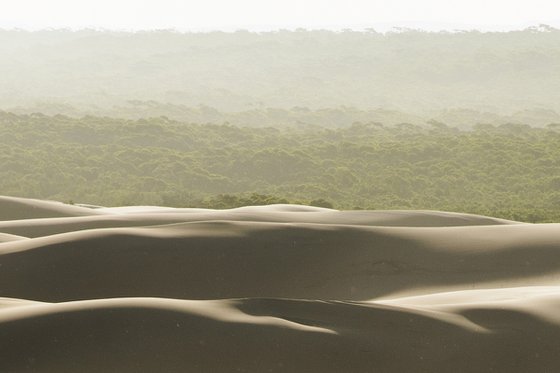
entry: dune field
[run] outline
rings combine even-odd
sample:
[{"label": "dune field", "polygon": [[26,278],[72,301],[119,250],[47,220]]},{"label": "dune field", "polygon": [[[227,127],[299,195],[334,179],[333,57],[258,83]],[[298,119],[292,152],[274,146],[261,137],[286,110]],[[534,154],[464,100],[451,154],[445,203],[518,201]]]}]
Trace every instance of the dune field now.
[{"label": "dune field", "polygon": [[529,224],[476,215],[430,211],[343,211],[295,205],[254,206],[227,210],[185,209],[146,206],[109,208],[0,196],[0,372],[332,372],[559,372],[560,364],[560,224]]}]

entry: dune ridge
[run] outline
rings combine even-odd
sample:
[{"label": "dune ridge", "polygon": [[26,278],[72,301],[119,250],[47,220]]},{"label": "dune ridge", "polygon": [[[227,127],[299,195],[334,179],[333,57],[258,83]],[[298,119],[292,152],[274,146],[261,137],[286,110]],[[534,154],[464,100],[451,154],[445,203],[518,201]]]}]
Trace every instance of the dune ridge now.
[{"label": "dune ridge", "polygon": [[[421,227],[456,226],[522,224],[518,222],[476,215],[433,211],[345,211],[299,206],[271,205],[273,206],[253,206],[249,208],[240,208],[228,210],[183,209],[142,207],[138,209],[128,207],[124,208],[107,208],[93,209],[96,215],[73,217],[48,217],[28,219],[16,219],[0,221],[0,232],[8,233],[32,238],[87,229],[125,227],[138,227],[186,222],[197,222],[223,220],[228,221],[329,224],[346,225]],[[0,208],[4,207],[0,202]]]},{"label": "dune ridge", "polygon": [[[15,370],[68,371],[78,368],[82,371],[158,370],[179,371],[185,367],[207,371],[278,371],[310,372],[341,371],[366,372],[373,370],[385,372],[406,371],[507,371],[511,372],[554,371],[559,368],[557,340],[560,336],[560,319],[543,317],[552,313],[542,310],[542,304],[559,303],[560,289],[554,289],[544,300],[542,293],[538,302],[522,308],[517,305],[524,299],[515,299],[496,307],[467,303],[454,309],[438,310],[393,304],[285,299],[242,299],[195,301],[154,298],[128,298],[93,300],[63,303],[31,303],[0,310],[0,327],[5,337],[0,339],[0,346],[5,353],[0,360],[2,367]],[[524,353],[515,357],[511,352]]]},{"label": "dune ridge", "polygon": [[[249,207],[230,210],[177,209],[145,207],[74,209],[55,203],[10,198],[0,200],[3,219],[0,223],[0,346],[0,371],[84,371],[333,372],[437,372],[551,372],[560,370],[560,230],[560,224],[528,224],[474,215],[427,211],[345,211],[286,205]],[[94,211],[89,216],[80,209]]]},{"label": "dune ridge", "polygon": [[93,209],[66,204],[54,201],[47,201],[32,199],[7,196],[0,196],[0,221],[10,220],[44,218],[70,217],[96,215],[101,213]]}]

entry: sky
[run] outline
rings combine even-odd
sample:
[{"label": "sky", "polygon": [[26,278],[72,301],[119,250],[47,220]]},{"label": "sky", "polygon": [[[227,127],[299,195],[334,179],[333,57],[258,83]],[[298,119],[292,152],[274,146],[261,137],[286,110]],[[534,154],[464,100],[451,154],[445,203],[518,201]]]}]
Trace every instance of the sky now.
[{"label": "sky", "polygon": [[257,31],[303,28],[310,29],[362,29],[371,27],[379,31],[387,31],[394,27],[418,28],[435,31],[460,29],[503,30],[520,29],[543,23],[560,28],[560,0],[257,0],[0,0],[0,27],[5,29],[20,28],[32,30],[50,28],[68,28],[72,29],[95,28],[126,30],[173,29],[184,31],[198,31],[247,29]]}]

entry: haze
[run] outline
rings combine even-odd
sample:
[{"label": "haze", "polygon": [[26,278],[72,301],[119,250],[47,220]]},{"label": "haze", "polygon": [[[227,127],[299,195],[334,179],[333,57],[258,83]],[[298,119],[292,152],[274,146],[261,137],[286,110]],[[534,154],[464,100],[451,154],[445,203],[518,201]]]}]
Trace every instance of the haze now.
[{"label": "haze", "polygon": [[305,1],[291,0],[260,1],[256,0],[224,1],[216,0],[198,1],[160,0],[136,1],[128,0],[114,1],[108,0],[86,1],[60,0],[47,1],[33,0],[18,0],[3,4],[0,14],[0,28],[42,29],[47,28],[100,28],[126,30],[159,29],[196,30],[234,30],[240,28],[255,30],[267,30],[283,28],[317,28],[338,29],[347,27],[358,29],[372,27],[382,31],[398,26],[435,30],[444,29],[448,30],[461,29],[506,30],[523,28],[540,23],[556,26],[560,25],[560,19],[554,15],[560,14],[560,3],[550,0],[516,1],[499,0],[490,2],[481,0],[465,1],[432,0],[422,1],[406,0],[384,1],[352,0],[309,0]]}]

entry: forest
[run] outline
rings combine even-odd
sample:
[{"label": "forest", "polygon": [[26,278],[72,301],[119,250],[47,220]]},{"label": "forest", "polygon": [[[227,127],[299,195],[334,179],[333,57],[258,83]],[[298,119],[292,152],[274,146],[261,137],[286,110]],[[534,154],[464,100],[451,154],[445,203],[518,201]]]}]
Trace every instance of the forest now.
[{"label": "forest", "polygon": [[[355,108],[366,113],[352,113],[354,117],[371,113],[385,124],[389,121],[419,124],[424,120],[436,117],[450,125],[488,120],[495,124],[511,121],[540,126],[560,121],[560,30],[544,25],[511,32],[482,32],[478,31],[434,32],[402,29],[380,34],[374,30],[352,31],[305,30],[262,32],[237,31],[233,32],[186,33],[169,30],[135,32],[92,30],[46,30],[42,31],[0,30],[0,109],[20,113],[64,114],[79,117],[86,115],[121,117],[136,119],[163,115],[172,119],[199,123],[225,121],[238,125],[247,125],[268,108],[289,110],[295,107],[303,109],[291,122],[306,119],[305,109],[322,114],[321,110],[340,107]],[[279,125],[286,119],[281,116],[273,119]]]},{"label": "forest", "polygon": [[1,194],[107,206],[136,204],[220,208],[273,203],[298,203],[342,209],[426,209],[475,213],[531,222],[560,221],[560,30],[542,25],[511,32],[452,31],[430,32],[400,28],[382,34],[373,30],[282,30],[266,32],[185,32],[158,30],[132,32],[99,30],[0,30],[0,173]]},{"label": "forest", "polygon": [[347,126],[287,125],[283,127],[253,127],[176,121],[166,117],[131,119],[91,116],[77,118],[61,115],[17,114],[0,111],[0,188],[3,194],[106,206],[135,204],[186,207],[227,208],[251,204],[300,203],[342,209],[424,209],[476,213],[529,222],[560,222],[560,125],[552,123],[539,128],[521,124],[474,124],[467,130],[436,121],[421,126],[408,123],[389,125],[377,122],[356,122]]}]

